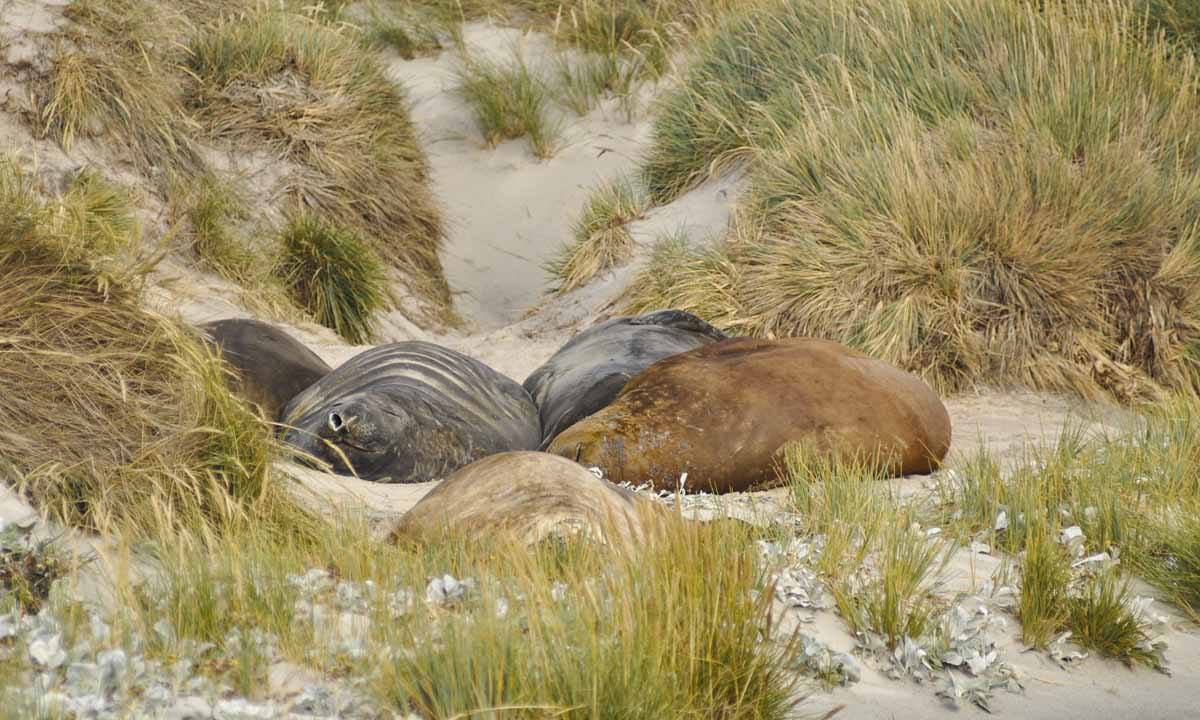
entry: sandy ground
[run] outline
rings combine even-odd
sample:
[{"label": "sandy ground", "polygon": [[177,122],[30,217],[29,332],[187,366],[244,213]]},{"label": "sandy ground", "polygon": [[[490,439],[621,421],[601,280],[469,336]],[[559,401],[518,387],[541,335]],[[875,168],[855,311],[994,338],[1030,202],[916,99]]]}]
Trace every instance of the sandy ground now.
[{"label": "sandy ground", "polygon": [[[612,102],[581,118],[567,117],[566,145],[550,161],[535,160],[523,139],[504,143],[493,149],[485,148],[464,103],[452,93],[454,55],[444,53],[424,59],[390,61],[390,76],[407,88],[414,105],[414,119],[426,138],[437,191],[449,220],[449,238],[442,258],[460,311],[470,324],[466,330],[445,335],[424,332],[395,312],[385,320],[381,340],[432,339],[478,358],[520,382],[577,331],[619,310],[623,291],[656,236],[683,228],[694,243],[719,234],[725,227],[741,182],[736,173],[707,182],[670,205],[655,209],[630,228],[641,246],[633,262],[566,296],[545,300],[546,277],[540,265],[569,238],[569,225],[596,182],[632,170],[647,139],[649,125],[645,117],[629,123]],[[1200,636],[1177,616],[1163,629],[1174,678],[1093,658],[1069,670],[1060,669],[1042,653],[1023,653],[1013,625],[1000,644],[1006,660],[1019,669],[1026,688],[1020,696],[997,691],[993,710],[1011,717],[1054,718],[1113,717],[1200,718]],[[1031,442],[1050,442],[1066,423],[1117,430],[1129,419],[1120,411],[1047,395],[989,391],[948,400],[954,426],[953,465],[980,447],[1011,458]],[[799,708],[798,717],[842,705],[839,718],[945,718],[983,714],[976,708],[947,709],[929,688],[887,678],[864,663],[862,681],[846,689],[817,693]],[[167,260],[157,272],[153,296],[163,308],[195,323],[226,317],[251,316],[238,302],[238,289],[213,276],[201,274],[182,262]],[[403,487],[368,484],[290,466],[286,468],[323,507],[366,507],[382,523],[412,506],[433,484]],[[520,44],[536,68],[548,47],[546,39],[479,23],[467,25],[464,36],[471,50],[501,57]],[[364,349],[345,345],[329,330],[308,323],[287,329],[335,366]],[[999,560],[988,556],[962,554],[954,560],[951,584],[964,591],[990,576]],[[806,628],[837,651],[850,651],[853,641],[839,618],[824,611]],[[36,12],[37,3],[0,0],[0,8],[22,8],[30,24],[51,22]],[[729,506],[776,505],[777,493],[728,499]],[[21,506],[9,497],[0,504],[0,515],[14,520]],[[17,132],[2,125],[12,117],[0,114],[0,141]],[[900,483],[916,490],[922,481],[914,478]],[[9,54],[26,52],[24,45],[10,45]]]}]

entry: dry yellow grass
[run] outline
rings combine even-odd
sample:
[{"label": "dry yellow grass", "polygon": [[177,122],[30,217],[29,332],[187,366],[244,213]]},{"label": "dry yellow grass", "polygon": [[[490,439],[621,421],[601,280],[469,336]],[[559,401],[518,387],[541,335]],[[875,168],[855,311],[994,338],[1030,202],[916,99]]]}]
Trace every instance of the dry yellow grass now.
[{"label": "dry yellow grass", "polygon": [[[1128,30],[1137,23],[1117,5],[1093,4],[1035,12],[1017,0],[875,0],[850,6],[816,0],[788,0],[733,19],[694,55],[686,83],[664,105],[643,177],[656,201],[669,200],[717,167],[747,162],[749,189],[741,200],[739,229],[715,253],[726,261],[708,268],[689,255],[679,265],[698,271],[696,299],[728,293],[730,322],[753,334],[814,335],[842,341],[919,373],[946,391],[987,382],[1130,398],[1155,395],[1161,388],[1200,389],[1200,174],[1192,161],[1200,150],[1200,78],[1194,57]],[[667,305],[673,290],[636,298],[638,306]]]},{"label": "dry yellow grass", "polygon": [[268,11],[221,22],[200,32],[190,44],[187,66],[195,79],[188,91],[188,102],[210,136],[243,147],[262,148],[300,168],[290,178],[290,193],[296,203],[332,221],[360,229],[387,264],[400,270],[413,291],[431,303],[442,318],[449,318],[450,297],[437,254],[443,237],[440,214],[429,187],[428,166],[414,130],[402,90],[388,79],[379,61],[348,30],[289,13]]},{"label": "dry yellow grass", "polygon": [[6,369],[0,376],[0,475],[26,492],[44,509],[67,522],[91,526],[128,521],[147,530],[153,523],[218,524],[239,518],[250,508],[264,520],[289,506],[268,473],[275,446],[266,423],[227,391],[222,364],[178,324],[141,308],[136,276],[105,268],[90,230],[107,215],[80,208],[70,195],[43,202],[28,179],[8,162],[0,165],[0,365]]}]

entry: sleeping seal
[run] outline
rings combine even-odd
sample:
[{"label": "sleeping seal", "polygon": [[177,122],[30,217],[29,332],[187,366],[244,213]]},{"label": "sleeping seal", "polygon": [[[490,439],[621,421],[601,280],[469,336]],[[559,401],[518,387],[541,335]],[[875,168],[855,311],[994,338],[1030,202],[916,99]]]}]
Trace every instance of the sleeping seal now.
[{"label": "sleeping seal", "polygon": [[280,419],[283,407],[296,395],[329,373],[332,369],[321,358],[281,329],[268,323],[249,319],[225,319],[199,325],[203,339],[217,348],[223,359],[234,370],[231,388],[237,395],[260,406],[267,418],[274,421]]},{"label": "sleeping seal", "polygon": [[628,380],[659,360],[726,338],[722,332],[692,314],[676,310],[663,310],[639,316],[616,318],[592,327],[574,337],[525,380],[524,387],[537,405],[542,426],[542,449],[549,445],[555,436],[568,427],[608,405],[620,392]]},{"label": "sleeping seal", "polygon": [[285,409],[285,441],[330,464],[337,472],[379,482],[412,483],[436,480],[480,458],[505,451],[535,449],[541,437],[536,407],[521,386],[475,359],[428,342],[409,341],[384,345],[361,353],[294,398]]},{"label": "sleeping seal", "polygon": [[632,548],[645,542],[647,522],[666,509],[654,499],[600,480],[584,467],[559,456],[537,452],[508,452],[484,458],[454,472],[407,512],[392,529],[390,538],[420,540],[448,534],[476,541],[494,540],[501,534],[509,534],[530,545],[552,537],[567,538],[577,534]]},{"label": "sleeping seal", "polygon": [[674,490],[685,472],[687,488],[723,492],[748,490],[776,482],[779,456],[793,442],[827,456],[876,462],[890,474],[928,473],[937,467],[949,449],[951,429],[948,413],[937,394],[918,377],[839,344],[816,339],[797,338],[780,340],[734,339],[708,345],[658,362],[633,379],[612,404],[560,433],[548,451],[602,469],[607,480]]}]

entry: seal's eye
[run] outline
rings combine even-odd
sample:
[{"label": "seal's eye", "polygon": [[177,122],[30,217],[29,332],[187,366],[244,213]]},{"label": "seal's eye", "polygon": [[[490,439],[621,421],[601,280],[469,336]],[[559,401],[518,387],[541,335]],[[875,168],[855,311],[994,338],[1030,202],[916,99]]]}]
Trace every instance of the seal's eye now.
[{"label": "seal's eye", "polygon": [[352,429],[358,418],[354,416],[346,417],[337,412],[331,412],[327,420],[328,428],[333,432],[339,434],[343,434],[348,432]]}]

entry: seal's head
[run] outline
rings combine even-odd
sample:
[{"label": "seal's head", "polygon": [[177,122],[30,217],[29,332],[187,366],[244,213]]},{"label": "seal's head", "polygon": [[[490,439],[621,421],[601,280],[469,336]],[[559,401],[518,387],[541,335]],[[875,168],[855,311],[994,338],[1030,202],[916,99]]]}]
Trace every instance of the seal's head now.
[{"label": "seal's head", "polygon": [[401,481],[412,472],[413,458],[404,448],[404,440],[411,432],[413,420],[403,408],[381,402],[367,395],[354,395],[318,408],[293,421],[284,436],[284,440],[307,454],[327,463],[338,473],[354,473],[363,479],[381,481]]}]

